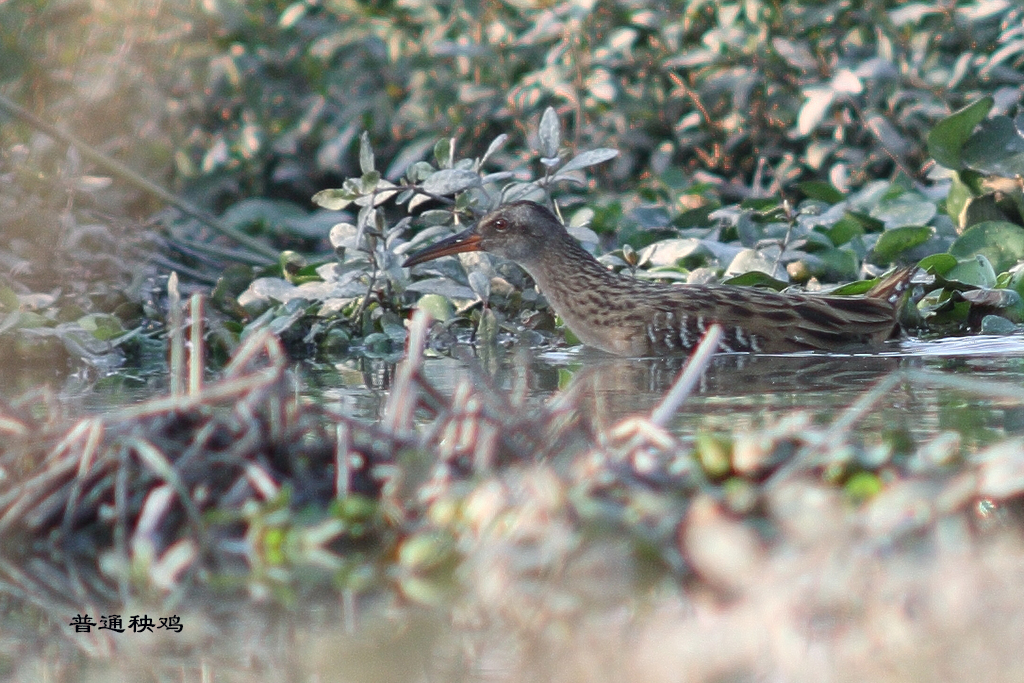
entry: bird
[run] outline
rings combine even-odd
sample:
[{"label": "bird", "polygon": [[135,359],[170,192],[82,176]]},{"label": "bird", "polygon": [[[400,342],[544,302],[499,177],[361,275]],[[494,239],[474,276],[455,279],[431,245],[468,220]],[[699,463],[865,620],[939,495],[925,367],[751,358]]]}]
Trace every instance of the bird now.
[{"label": "bird", "polygon": [[896,332],[898,307],[916,269],[910,266],[893,271],[863,296],[826,295],[801,292],[781,292],[760,288],[720,284],[672,284],[644,281],[610,270],[585,250],[547,207],[532,201],[521,200],[505,204],[481,217],[472,227],[410,255],[402,265],[408,268],[446,255],[481,250],[512,261],[525,269],[565,324],[584,344],[618,356],[641,357],[691,352],[713,323],[723,328],[717,351],[774,354],[811,351],[854,352],[877,346]]}]

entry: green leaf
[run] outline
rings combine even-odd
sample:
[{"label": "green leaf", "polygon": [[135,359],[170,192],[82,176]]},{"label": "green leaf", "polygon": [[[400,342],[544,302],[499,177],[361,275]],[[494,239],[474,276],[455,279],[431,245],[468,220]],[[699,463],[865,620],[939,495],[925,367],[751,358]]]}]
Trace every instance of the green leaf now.
[{"label": "green leaf", "polygon": [[360,140],[359,159],[361,171],[364,176],[375,171],[375,163],[374,154],[371,145],[368,131],[364,131],[361,136]]},{"label": "green leaf", "polygon": [[863,295],[872,289],[880,280],[880,278],[865,280],[859,280],[845,284],[829,292],[830,295],[854,296]]},{"label": "green leaf", "polygon": [[[783,209],[778,204],[778,200],[773,197],[768,197],[743,199],[740,203],[739,208],[762,212],[774,212]],[[781,219],[785,212],[775,217]]]},{"label": "green leaf", "polygon": [[224,211],[221,217],[222,222],[232,227],[240,230],[255,226],[260,228],[273,227],[285,221],[290,220],[307,218],[307,211],[291,201],[261,198],[248,198],[234,204]]},{"label": "green leaf", "polygon": [[881,263],[890,263],[904,252],[926,242],[934,233],[933,227],[925,226],[906,226],[891,229],[886,231],[880,236],[873,249],[873,255],[876,262]]},{"label": "green leaf", "polygon": [[1024,257],[1024,228],[1006,221],[985,221],[969,228],[950,246],[949,253],[961,260],[976,255],[984,255],[994,268],[999,272],[1008,270]]},{"label": "green leaf", "polygon": [[450,195],[477,186],[481,184],[480,176],[474,171],[463,169],[442,169],[433,174],[424,181],[422,185],[423,190],[429,193],[439,195]]},{"label": "green leaf", "polygon": [[834,224],[830,227],[823,228],[824,232],[836,247],[842,246],[855,237],[865,233],[864,222],[854,215],[848,213]]},{"label": "green leaf", "polygon": [[319,191],[311,198],[315,204],[329,210],[341,210],[347,207],[355,198],[350,191],[340,188],[336,188]]},{"label": "green leaf", "polygon": [[834,187],[831,183],[824,181],[806,181],[798,184],[798,189],[811,199],[815,199],[832,204],[838,203],[844,199],[844,194]]},{"label": "green leaf", "polygon": [[996,273],[988,258],[980,253],[970,258],[959,260],[957,265],[944,276],[946,280],[981,287],[990,288],[996,285]]},{"label": "green leaf", "polygon": [[961,221],[961,215],[967,203],[974,195],[970,188],[961,178],[961,173],[958,172],[953,175],[951,186],[946,198],[945,207],[946,212],[956,225],[961,229],[965,227]]},{"label": "green leaf", "polygon": [[867,233],[881,232],[885,226],[883,222],[872,217],[866,213],[852,210],[847,212],[846,217],[849,217],[859,222],[864,232]]},{"label": "green leaf", "polygon": [[859,269],[859,263],[856,255],[851,251],[846,248],[822,251],[815,254],[826,265],[826,276],[833,280],[848,280],[857,277]]},{"label": "green leaf", "polygon": [[20,307],[20,303],[16,293],[10,288],[6,286],[0,286],[0,307],[2,307],[9,311],[17,311]]},{"label": "green leaf", "polygon": [[733,277],[723,280],[722,284],[745,286],[767,287],[779,291],[789,286],[787,283],[772,277],[766,273],[759,271],[749,271]]},{"label": "green leaf", "polygon": [[381,181],[381,176],[379,172],[374,170],[366,172],[360,177],[360,188],[362,193],[367,195],[372,193],[377,189],[378,185]]},{"label": "green leaf", "polygon": [[497,136],[490,144],[484,155],[480,159],[476,169],[477,170],[485,164],[493,154],[495,154],[504,144],[508,140],[508,135],[503,133]]},{"label": "green leaf", "polygon": [[78,320],[79,325],[97,339],[103,341],[107,341],[119,335],[124,331],[120,321],[113,315],[96,313],[84,316]]},{"label": "green leaf", "polygon": [[987,96],[957,111],[938,122],[928,135],[927,140],[929,154],[941,165],[956,170],[960,169],[962,149],[975,128],[988,114],[994,104],[994,98]]},{"label": "green leaf", "polygon": [[559,170],[559,175],[599,164],[618,156],[619,150],[608,148],[600,148],[583,152],[575,157]]},{"label": "green leaf", "polygon": [[416,308],[425,310],[431,315],[432,319],[437,321],[446,322],[454,316],[455,310],[454,306],[448,298],[437,294],[425,294],[418,299],[416,303]]},{"label": "green leaf", "polygon": [[559,147],[561,143],[561,134],[560,123],[554,108],[549,106],[544,112],[541,119],[538,132],[541,155],[548,158],[557,158]]},{"label": "green leaf", "polygon": [[1016,325],[1010,320],[1004,317],[997,315],[991,314],[985,316],[982,320],[980,328],[980,333],[986,335],[1010,335],[1016,333]]},{"label": "green leaf", "polygon": [[[428,177],[437,170],[429,162],[423,161],[418,161],[409,166],[406,172],[406,177],[410,182],[415,183],[422,181]],[[435,153],[436,155],[436,146]]]},{"label": "green leaf", "polygon": [[859,503],[869,500],[878,494],[883,490],[883,485],[878,475],[870,472],[857,472],[848,479],[844,487],[846,493],[854,502]]},{"label": "green leaf", "polygon": [[887,229],[908,226],[924,226],[936,215],[937,211],[935,204],[912,192],[907,192],[891,199],[884,199],[871,209],[870,214],[873,218],[882,221]]},{"label": "green leaf", "polygon": [[453,161],[454,140],[447,138],[438,141],[435,145],[434,150],[434,156],[440,169],[451,169]]},{"label": "green leaf", "polygon": [[1010,271],[1008,282],[1005,283],[1005,286],[1024,296],[1024,267],[1018,267]]},{"label": "green leaf", "polygon": [[953,268],[957,265],[957,258],[947,253],[941,253],[939,254],[933,254],[924,258],[918,263],[918,267],[932,274],[944,276]]},{"label": "green leaf", "polygon": [[1010,178],[1024,175],[1024,137],[1010,118],[1006,116],[998,116],[982,122],[978,131],[969,138],[962,148],[962,163],[967,166],[982,173]]}]

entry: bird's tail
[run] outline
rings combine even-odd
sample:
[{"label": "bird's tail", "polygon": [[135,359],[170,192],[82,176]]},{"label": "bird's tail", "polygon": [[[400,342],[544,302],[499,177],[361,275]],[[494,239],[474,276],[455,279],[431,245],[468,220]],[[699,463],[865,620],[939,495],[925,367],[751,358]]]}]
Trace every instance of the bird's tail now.
[{"label": "bird's tail", "polygon": [[867,297],[882,299],[894,306],[898,304],[901,298],[908,288],[911,279],[918,269],[914,266],[907,266],[895,270],[885,276],[873,287],[866,293]]}]

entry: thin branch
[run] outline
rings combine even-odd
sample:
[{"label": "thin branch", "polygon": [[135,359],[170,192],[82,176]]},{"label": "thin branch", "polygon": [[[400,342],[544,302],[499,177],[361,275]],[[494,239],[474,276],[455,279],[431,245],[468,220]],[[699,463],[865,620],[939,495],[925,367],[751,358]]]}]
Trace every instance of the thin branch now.
[{"label": "thin branch", "polygon": [[46,122],[4,96],[0,94],[0,109],[50,136],[60,141],[73,146],[86,158],[113,175],[126,181],[176,208],[183,213],[194,218],[213,230],[236,241],[273,262],[277,260],[278,255],[277,251],[258,240],[224,223],[193,204],[175,195],[121,163],[109,157],[71,133],[65,132]]}]

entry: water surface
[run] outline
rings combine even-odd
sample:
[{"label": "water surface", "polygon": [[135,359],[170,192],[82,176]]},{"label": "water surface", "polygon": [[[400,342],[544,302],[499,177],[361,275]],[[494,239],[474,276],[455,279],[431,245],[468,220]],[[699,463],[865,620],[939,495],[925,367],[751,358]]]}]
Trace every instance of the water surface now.
[{"label": "water surface", "polygon": [[[1024,545],[1018,506],[980,499],[974,512],[937,519],[925,507],[932,491],[949,491],[929,480],[892,482],[890,491],[907,497],[864,514],[831,488],[804,480],[766,498],[776,516],[780,506],[793,505],[792,524],[767,535],[717,507],[713,497],[697,501],[678,530],[680,547],[702,580],[691,586],[652,555],[647,565],[631,539],[608,532],[580,536],[564,499],[534,496],[552,481],[542,465],[511,481],[525,490],[520,517],[514,507],[503,518],[515,541],[480,530],[448,592],[429,605],[407,589],[395,567],[386,567],[361,591],[324,568],[296,571],[283,590],[187,591],[173,598],[133,599],[119,610],[181,616],[183,633],[76,635],[68,623],[75,614],[100,608],[19,589],[18,581],[67,570],[52,564],[4,567],[5,624],[0,667],[16,680],[115,680],[127,675],[143,680],[383,680],[618,680],[625,676],[654,681],[686,680],[816,680],[812,674],[847,666],[873,680],[927,680],[973,661],[956,633],[985,633],[990,660],[976,664],[989,680],[1012,680],[1024,670],[1015,646],[1000,635],[1021,630],[1004,624],[1024,613]],[[859,410],[850,430],[866,446],[913,451],[953,433],[968,454],[968,462],[948,466],[948,479],[956,479],[973,456],[1024,432],[1024,343],[1020,337],[978,337],[932,341],[907,341],[871,355],[717,356],[668,427],[686,445],[699,435],[751,433],[801,412],[815,425],[829,425]],[[429,355],[421,371],[440,392],[451,395],[463,382],[525,396],[524,411],[574,392],[576,408],[607,428],[632,417],[651,415],[686,363],[682,358],[621,359],[579,348],[481,357],[471,348],[459,348],[452,357]],[[380,419],[395,369],[382,361],[351,359],[323,365],[293,364],[302,400],[325,402],[368,423]],[[136,402],[159,389],[142,381],[107,381],[90,393],[69,379],[62,394],[77,407],[100,412],[125,400]],[[913,544],[888,532],[879,541],[880,514],[917,525]],[[950,656],[921,657],[920,648],[926,641]],[[870,393],[894,374],[897,380],[883,394]],[[709,541],[694,541],[705,527]],[[873,652],[865,643],[886,643]],[[892,639],[893,628],[907,640]]]}]

